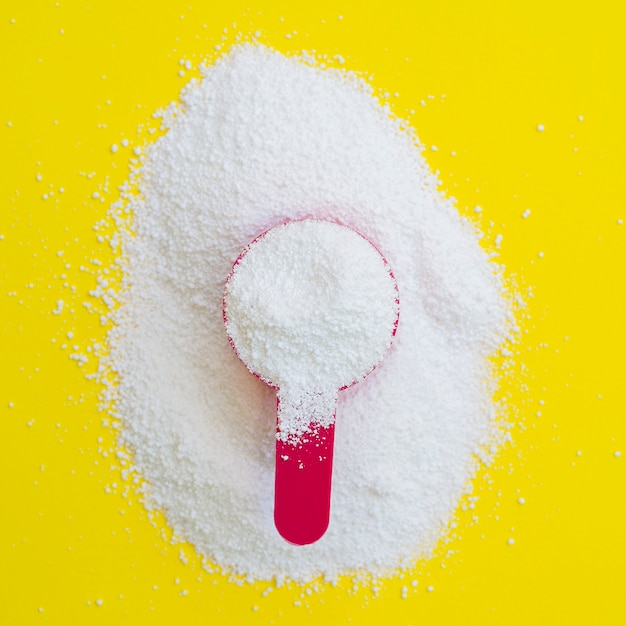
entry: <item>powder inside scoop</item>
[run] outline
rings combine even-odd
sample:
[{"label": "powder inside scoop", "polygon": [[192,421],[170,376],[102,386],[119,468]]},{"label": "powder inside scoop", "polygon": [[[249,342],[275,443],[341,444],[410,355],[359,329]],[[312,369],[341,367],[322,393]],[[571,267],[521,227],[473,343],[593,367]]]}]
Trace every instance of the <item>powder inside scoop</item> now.
[{"label": "powder inside scoop", "polygon": [[315,220],[304,220],[275,227],[256,240],[237,261],[227,283],[224,299],[226,328],[238,354],[251,370],[271,385],[281,388],[336,391],[360,380],[380,362],[390,346],[398,318],[397,291],[394,279],[381,254],[364,238],[350,229],[330,222]]}]

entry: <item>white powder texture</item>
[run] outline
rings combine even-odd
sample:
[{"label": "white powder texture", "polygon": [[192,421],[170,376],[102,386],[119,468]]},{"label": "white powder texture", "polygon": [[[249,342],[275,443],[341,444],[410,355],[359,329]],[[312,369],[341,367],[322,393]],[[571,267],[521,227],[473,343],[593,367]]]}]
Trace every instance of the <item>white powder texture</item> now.
[{"label": "white powder texture", "polygon": [[335,392],[360,380],[381,362],[391,343],[398,317],[398,296],[395,281],[382,256],[367,240],[348,228],[322,220],[304,220],[275,227],[258,238],[238,260],[227,283],[224,300],[226,326],[237,353],[249,369],[275,388]]},{"label": "white powder texture", "polygon": [[[451,520],[460,497],[468,491],[480,457],[497,438],[488,358],[507,335],[509,312],[499,271],[479,245],[477,231],[458,214],[452,201],[437,191],[437,179],[428,171],[415,136],[376,99],[369,85],[351,73],[322,69],[304,58],[288,58],[263,46],[236,45],[183,91],[180,103],[163,112],[164,135],[149,146],[125,200],[113,210],[122,244],[124,277],[120,306],[113,314],[108,367],[116,374],[112,414],[121,420],[121,443],[132,451],[137,470],[145,480],[145,505],[162,510],[177,536],[192,542],[200,553],[227,572],[253,580],[292,579],[300,582],[347,573],[386,575],[428,556]],[[250,373],[230,347],[222,319],[222,297],[227,277],[238,255],[258,234],[282,223],[306,218],[341,223],[362,234],[384,254],[394,272],[401,299],[401,318],[393,345],[381,365],[359,383],[341,392],[338,399],[331,518],[328,533],[312,546],[292,546],[279,537],[273,522],[273,499],[276,392]],[[132,215],[132,230],[125,226],[125,213]]]},{"label": "white powder texture", "polygon": [[398,324],[398,290],[392,273],[380,252],[362,236],[345,226],[322,220],[301,220],[280,225],[267,231],[253,241],[237,260],[226,283],[223,304],[226,330],[236,352],[252,373],[279,390],[278,437],[297,445],[302,434],[333,423],[338,391],[360,381],[380,363],[389,348]]}]

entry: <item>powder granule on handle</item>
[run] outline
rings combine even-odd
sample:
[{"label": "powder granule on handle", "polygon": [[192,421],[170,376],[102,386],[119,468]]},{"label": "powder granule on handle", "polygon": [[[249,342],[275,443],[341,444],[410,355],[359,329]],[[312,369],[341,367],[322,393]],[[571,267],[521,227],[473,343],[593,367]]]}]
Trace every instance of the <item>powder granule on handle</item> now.
[{"label": "powder granule on handle", "polygon": [[[163,113],[164,135],[146,149],[143,163],[135,174],[139,193],[114,210],[122,242],[124,275],[120,309],[114,310],[108,364],[118,374],[113,413],[122,421],[121,442],[132,450],[136,467],[146,481],[145,505],[161,509],[177,535],[190,541],[202,555],[231,573],[246,575],[248,579],[306,580],[353,571],[384,574],[430,553],[477,468],[477,457],[497,435],[487,359],[506,336],[508,308],[499,272],[479,245],[477,232],[437,190],[437,181],[425,164],[415,137],[376,100],[369,85],[348,72],[326,70],[256,45],[240,45],[203,70],[203,78],[184,89],[180,105]],[[364,235],[383,251],[393,270],[402,294],[402,322],[385,363],[359,384],[340,393],[337,419],[332,514],[329,532],[315,545],[291,547],[278,536],[272,521],[276,394],[248,372],[232,351],[223,328],[221,311],[223,286],[238,252],[259,233],[286,221],[308,218],[341,222]],[[132,212],[132,233],[122,225],[124,210]]]}]

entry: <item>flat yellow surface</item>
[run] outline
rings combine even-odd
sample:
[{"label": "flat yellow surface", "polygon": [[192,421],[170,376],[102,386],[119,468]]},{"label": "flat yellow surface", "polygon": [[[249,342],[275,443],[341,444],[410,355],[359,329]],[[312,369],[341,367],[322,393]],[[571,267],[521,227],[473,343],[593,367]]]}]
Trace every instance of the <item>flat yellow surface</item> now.
[{"label": "flat yellow surface", "polygon": [[[375,3],[335,1],[242,1],[5,0],[0,6],[0,160],[0,450],[3,503],[0,520],[0,623],[12,626],[35,624],[337,624],[616,625],[626,623],[626,405],[624,400],[626,363],[626,79],[625,11],[621,2],[399,0]],[[97,410],[98,386],[85,378],[98,364],[86,348],[105,338],[98,316],[83,305],[95,285],[94,260],[106,266],[114,260],[107,243],[100,243],[92,227],[105,213],[127,175],[133,147],[150,140],[151,113],[174,100],[201,60],[215,58],[215,47],[258,30],[261,41],[286,52],[307,49],[345,58],[345,67],[369,74],[376,88],[389,92],[393,111],[410,120],[427,149],[426,157],[464,213],[475,216],[490,243],[501,233],[500,259],[528,302],[513,367],[503,390],[509,409],[513,440],[475,481],[476,502],[465,502],[449,543],[403,578],[382,583],[377,598],[368,587],[354,591],[345,581],[316,595],[292,585],[264,595],[267,583],[238,586],[205,571],[190,545],[171,545],[162,519],[152,523],[133,492],[124,495],[117,459],[106,452],[115,440]],[[75,351],[90,357],[82,368],[68,356]],[[127,137],[131,145],[113,154],[109,147]],[[181,58],[194,66],[179,77]]]}]

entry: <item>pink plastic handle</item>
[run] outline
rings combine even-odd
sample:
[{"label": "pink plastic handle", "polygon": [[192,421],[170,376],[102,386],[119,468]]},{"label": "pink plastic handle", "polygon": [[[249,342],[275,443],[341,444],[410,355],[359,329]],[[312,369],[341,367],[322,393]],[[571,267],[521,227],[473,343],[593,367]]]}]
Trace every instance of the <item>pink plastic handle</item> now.
[{"label": "pink plastic handle", "polygon": [[315,542],[323,536],[329,524],[334,440],[334,421],[329,427],[317,427],[313,432],[304,434],[296,444],[277,439],[276,446],[275,493],[274,519],[277,530],[284,539],[295,545],[305,545]]}]

